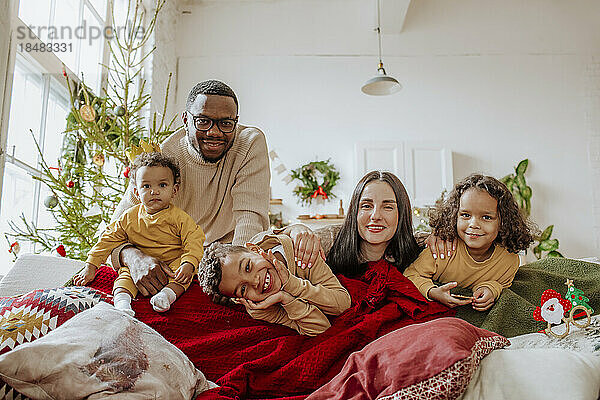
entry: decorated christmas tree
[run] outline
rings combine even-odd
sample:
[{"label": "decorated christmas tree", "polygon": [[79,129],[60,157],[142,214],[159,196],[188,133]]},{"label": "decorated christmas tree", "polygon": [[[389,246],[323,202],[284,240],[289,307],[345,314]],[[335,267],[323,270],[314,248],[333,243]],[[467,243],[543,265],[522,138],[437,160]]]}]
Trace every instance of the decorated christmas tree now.
[{"label": "decorated christmas tree", "polygon": [[[167,83],[163,112],[159,119],[155,113],[150,120],[144,115],[150,101],[143,75],[143,63],[155,49],[147,47],[154,30],[158,14],[166,0],[158,0],[155,10],[146,26],[142,0],[130,0],[126,17],[128,29],[120,31],[109,44],[112,61],[105,67],[108,77],[108,83],[102,94],[96,95],[85,85],[84,76],[80,79],[64,74],[71,98],[72,108],[66,119],[62,152],[59,160],[45,160],[39,146],[41,175],[37,177],[51,193],[43,202],[51,211],[56,223],[52,228],[39,228],[22,215],[21,221],[10,221],[11,232],[5,235],[13,250],[21,240],[36,243],[36,251],[55,251],[64,256],[77,259],[85,259],[89,250],[95,243],[104,226],[109,223],[114,210],[127,188],[129,177],[129,165],[140,146],[149,149],[154,148],[173,132],[172,126],[176,118],[165,120],[166,107],[169,88]],[[112,26],[118,26],[113,13]]]},{"label": "decorated christmas tree", "polygon": [[568,287],[567,291],[565,295],[565,299],[569,300],[572,304],[573,307],[579,306],[583,306],[593,315],[594,311],[590,305],[588,304],[589,300],[584,294],[582,290],[575,287],[572,280],[568,279],[566,283],[565,283]]}]

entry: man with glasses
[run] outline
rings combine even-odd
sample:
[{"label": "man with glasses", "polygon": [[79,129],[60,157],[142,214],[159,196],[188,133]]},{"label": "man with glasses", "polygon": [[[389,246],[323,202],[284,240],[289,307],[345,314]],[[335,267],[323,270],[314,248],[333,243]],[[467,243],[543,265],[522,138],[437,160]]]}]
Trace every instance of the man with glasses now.
[{"label": "man with glasses", "polygon": [[[238,103],[236,95],[230,87],[220,81],[210,80],[199,83],[191,90],[186,103],[186,109],[182,115],[184,129],[173,134],[162,145],[162,152],[178,161],[181,172],[181,182],[179,191],[173,203],[185,211],[204,229],[206,237],[205,246],[216,241],[243,245],[255,234],[268,228],[268,214],[270,174],[265,135],[257,128],[244,126],[238,123]],[[167,283],[170,270],[157,259],[146,255],[131,245],[123,245],[112,252],[113,267],[128,266],[132,277],[141,294],[145,296],[156,294]],[[117,218],[123,211],[140,202],[134,197],[131,184],[112,217]]]}]

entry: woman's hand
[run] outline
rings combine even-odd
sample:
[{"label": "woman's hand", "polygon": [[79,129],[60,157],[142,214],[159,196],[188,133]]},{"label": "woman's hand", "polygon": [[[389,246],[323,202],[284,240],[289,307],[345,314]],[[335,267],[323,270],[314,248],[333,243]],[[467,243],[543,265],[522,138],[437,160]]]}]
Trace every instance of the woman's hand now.
[{"label": "woman's hand", "polygon": [[426,245],[430,250],[434,259],[438,258],[443,259],[447,256],[449,259],[452,254],[456,249],[457,241],[456,237],[453,241],[444,240],[433,234],[430,234],[426,240]]},{"label": "woman's hand", "polygon": [[140,293],[144,296],[153,295],[159,292],[168,282],[168,277],[174,278],[174,274],[166,264],[158,259],[147,255],[135,247],[127,247],[121,250],[120,258],[123,265],[128,267],[133,281]]},{"label": "woman's hand", "polygon": [[461,299],[453,296],[449,291],[457,286],[457,282],[451,282],[440,286],[431,288],[428,293],[428,297],[441,303],[451,308],[455,307],[469,304],[473,302],[473,298],[465,299]]},{"label": "woman's hand", "polygon": [[283,290],[284,287],[288,282],[290,278],[290,273],[288,268],[279,260],[275,257],[271,250],[266,252],[260,248],[260,254],[268,261],[273,265],[279,277],[280,281],[282,285],[280,290]]},{"label": "woman's hand", "polygon": [[473,294],[474,299],[473,300],[473,309],[480,311],[484,311],[488,309],[493,305],[495,301],[494,296],[492,292],[488,287],[482,286],[475,290]]},{"label": "woman's hand", "polygon": [[325,260],[325,253],[321,246],[320,238],[312,232],[308,227],[300,224],[295,225],[291,225],[289,231],[287,232],[291,238],[294,245],[294,250],[295,260],[302,269],[311,268],[316,261],[318,256]]}]

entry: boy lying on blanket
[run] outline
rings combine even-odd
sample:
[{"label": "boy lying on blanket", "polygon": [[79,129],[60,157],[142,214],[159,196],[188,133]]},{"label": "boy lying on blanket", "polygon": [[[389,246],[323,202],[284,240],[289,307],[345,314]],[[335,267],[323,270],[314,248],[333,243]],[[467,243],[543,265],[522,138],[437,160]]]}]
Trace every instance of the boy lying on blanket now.
[{"label": "boy lying on blanket", "polygon": [[311,268],[303,269],[295,264],[292,240],[286,235],[267,235],[256,244],[247,243],[246,247],[218,243],[214,243],[206,250],[199,267],[199,280],[204,292],[210,295],[215,293],[232,298],[245,306],[248,313],[254,318],[287,326],[304,335],[313,336],[323,332],[331,326],[325,314],[338,315],[350,307],[351,301],[349,293],[340,283],[324,260],[319,258]]}]

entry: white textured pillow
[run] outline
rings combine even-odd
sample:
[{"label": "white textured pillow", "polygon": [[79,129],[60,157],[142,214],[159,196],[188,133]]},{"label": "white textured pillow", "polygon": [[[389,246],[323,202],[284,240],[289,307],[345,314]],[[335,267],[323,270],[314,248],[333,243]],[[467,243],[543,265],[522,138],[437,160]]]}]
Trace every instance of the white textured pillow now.
[{"label": "white textured pillow", "polygon": [[15,262],[13,266],[0,282],[0,297],[20,295],[36,289],[41,289],[52,288],[62,286],[78,271],[86,264],[82,261],[60,257],[39,255],[35,254],[22,254]]},{"label": "white textured pillow", "polygon": [[115,396],[120,399],[158,398],[165,399],[191,399],[196,394],[208,389],[210,384],[201,372],[197,370],[183,352],[168,342],[154,330],[145,324],[117,310],[107,303],[101,303],[77,315],[52,332],[33,342],[24,344],[11,351],[0,356],[0,376],[17,391],[31,398],[48,399],[97,399]]},{"label": "white textured pillow", "polygon": [[600,389],[600,357],[590,353],[578,352],[555,348],[519,349],[509,349],[497,349],[483,359],[461,399],[462,400],[512,399],[542,400],[557,399],[597,400]]}]

